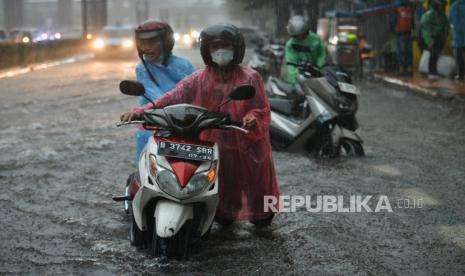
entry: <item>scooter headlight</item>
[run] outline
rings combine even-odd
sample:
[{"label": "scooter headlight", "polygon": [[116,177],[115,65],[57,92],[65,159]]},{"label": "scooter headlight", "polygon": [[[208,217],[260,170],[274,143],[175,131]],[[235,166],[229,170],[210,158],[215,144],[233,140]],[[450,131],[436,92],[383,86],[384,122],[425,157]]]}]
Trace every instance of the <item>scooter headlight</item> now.
[{"label": "scooter headlight", "polygon": [[185,190],[184,192],[194,195],[195,195],[203,191],[210,183],[208,180],[208,176],[203,174],[197,174],[192,177],[188,184],[183,190]]},{"label": "scooter headlight", "polygon": [[178,189],[178,182],[176,177],[173,173],[168,170],[163,170],[158,173],[156,177],[157,183],[160,189],[172,196],[177,197]]},{"label": "scooter headlight", "polygon": [[350,101],[343,98],[339,98],[341,99],[336,99],[336,102],[337,106],[342,113],[347,113],[354,112],[354,107]]},{"label": "scooter headlight", "polygon": [[202,174],[197,174],[192,177],[187,185],[183,189],[179,184],[175,174],[168,170],[161,170],[157,175],[157,183],[160,189],[166,193],[176,198],[183,199],[189,198],[194,196],[202,192],[210,184],[208,175]]}]

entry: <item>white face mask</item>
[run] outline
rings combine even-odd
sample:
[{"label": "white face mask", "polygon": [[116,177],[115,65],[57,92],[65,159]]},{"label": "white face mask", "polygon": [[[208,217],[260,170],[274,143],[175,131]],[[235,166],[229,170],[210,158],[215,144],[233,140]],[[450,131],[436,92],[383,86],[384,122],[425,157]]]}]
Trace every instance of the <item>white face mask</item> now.
[{"label": "white face mask", "polygon": [[233,60],[233,52],[232,50],[224,49],[219,49],[212,53],[211,52],[212,61],[218,65],[219,66],[224,66],[226,65]]}]

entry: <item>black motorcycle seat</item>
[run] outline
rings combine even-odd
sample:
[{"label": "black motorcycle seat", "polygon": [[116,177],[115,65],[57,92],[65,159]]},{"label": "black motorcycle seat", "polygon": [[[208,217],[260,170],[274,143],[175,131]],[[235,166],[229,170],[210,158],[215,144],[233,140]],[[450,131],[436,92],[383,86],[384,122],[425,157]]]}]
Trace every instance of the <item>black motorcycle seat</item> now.
[{"label": "black motorcycle seat", "polygon": [[286,99],[277,99],[271,98],[269,99],[270,107],[272,110],[285,115],[292,115],[293,113],[291,101],[290,101]]},{"label": "black motorcycle seat", "polygon": [[290,96],[291,95],[295,95],[296,93],[296,88],[286,82],[281,80],[277,78],[272,78],[271,81],[274,82],[279,89],[286,94]]}]

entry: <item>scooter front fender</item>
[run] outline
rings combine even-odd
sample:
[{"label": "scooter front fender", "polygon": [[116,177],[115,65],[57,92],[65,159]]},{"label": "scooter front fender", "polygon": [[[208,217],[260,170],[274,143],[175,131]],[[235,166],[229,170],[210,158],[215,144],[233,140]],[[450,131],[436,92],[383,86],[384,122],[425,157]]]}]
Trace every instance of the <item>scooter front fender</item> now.
[{"label": "scooter front fender", "polygon": [[331,136],[334,144],[337,146],[342,138],[349,139],[362,143],[363,143],[363,141],[358,134],[352,131],[342,127],[338,125],[335,125],[332,131]]},{"label": "scooter front fender", "polygon": [[182,204],[164,199],[160,199],[157,203],[155,209],[154,216],[155,218],[157,235],[162,238],[166,238],[174,236],[180,229],[188,219],[193,219],[193,206],[190,204]]}]

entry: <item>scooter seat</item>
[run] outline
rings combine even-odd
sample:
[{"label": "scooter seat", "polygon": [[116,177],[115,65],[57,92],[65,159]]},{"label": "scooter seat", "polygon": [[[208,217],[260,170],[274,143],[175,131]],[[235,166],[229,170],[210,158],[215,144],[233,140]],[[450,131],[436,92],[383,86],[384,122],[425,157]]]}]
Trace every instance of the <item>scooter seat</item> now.
[{"label": "scooter seat", "polygon": [[285,115],[291,115],[293,114],[292,105],[290,101],[286,99],[277,99],[271,98],[269,99],[270,107],[272,110]]},{"label": "scooter seat", "polygon": [[272,78],[271,81],[276,84],[276,85],[278,88],[279,89],[287,95],[289,96],[294,95],[297,93],[296,88],[291,85],[288,84],[288,83],[277,78]]}]

